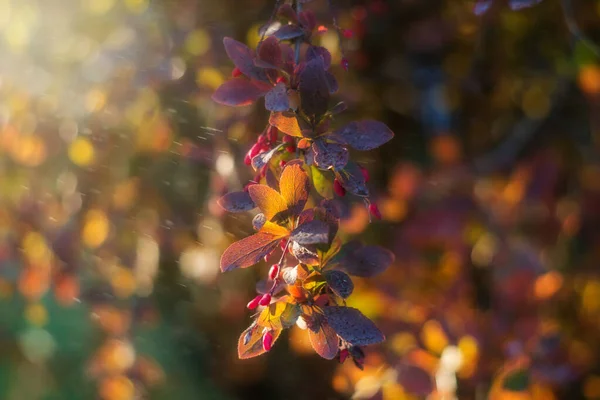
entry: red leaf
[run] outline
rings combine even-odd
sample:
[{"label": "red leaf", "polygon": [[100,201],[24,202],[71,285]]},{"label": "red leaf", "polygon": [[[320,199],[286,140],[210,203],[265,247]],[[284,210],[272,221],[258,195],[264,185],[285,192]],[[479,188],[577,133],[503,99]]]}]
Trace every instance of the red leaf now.
[{"label": "red leaf", "polygon": [[244,44],[226,36],[223,41],[226,52],[231,60],[240,70],[247,77],[263,81],[267,80],[266,72],[262,69],[254,65],[254,52]]},{"label": "red leaf", "polygon": [[262,260],[264,256],[276,248],[279,241],[283,236],[275,235],[271,233],[261,232],[255,234],[235,242],[228,247],[223,254],[220,261],[220,267],[223,272],[229,271],[238,268],[246,268],[251,266]]},{"label": "red leaf", "polygon": [[324,320],[319,325],[316,332],[311,329],[308,330],[309,338],[311,344],[316,353],[322,357],[329,360],[333,359],[337,355],[339,348],[339,339],[334,329]]},{"label": "red leaf", "polygon": [[352,122],[335,131],[332,135],[337,138],[340,138],[345,143],[358,150],[366,151],[374,149],[391,140],[394,136],[393,132],[383,123],[375,120],[365,120]]},{"label": "red leaf", "polygon": [[229,106],[245,106],[251,104],[266,93],[270,88],[260,84],[258,82],[254,82],[241,78],[237,78],[228,81],[223,84],[213,93],[212,98],[217,103]]},{"label": "red leaf", "polygon": [[330,325],[340,337],[355,346],[361,346],[379,343],[386,339],[385,337],[372,321],[365,316],[357,309],[349,307],[337,306],[329,306],[323,308],[324,313],[327,321]]}]

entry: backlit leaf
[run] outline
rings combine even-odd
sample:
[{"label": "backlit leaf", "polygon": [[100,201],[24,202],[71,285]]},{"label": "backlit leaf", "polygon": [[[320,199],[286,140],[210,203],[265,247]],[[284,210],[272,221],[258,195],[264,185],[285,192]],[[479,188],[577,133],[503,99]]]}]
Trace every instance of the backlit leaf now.
[{"label": "backlit leaf", "polygon": [[310,189],[308,176],[299,163],[288,163],[283,169],[280,180],[280,192],[290,212],[294,215],[299,215],[304,208],[308,199],[309,191]]},{"label": "backlit leaf", "polygon": [[348,124],[337,130],[332,134],[336,139],[340,139],[345,143],[358,150],[366,151],[374,149],[382,145],[392,139],[394,136],[393,132],[383,123],[375,120],[364,120],[362,121],[355,121]]},{"label": "backlit leaf", "polygon": [[317,120],[327,111],[329,98],[329,85],[325,73],[323,61],[320,57],[312,60],[306,63],[299,76],[299,88],[301,100],[301,107],[303,111],[307,116],[315,118]]},{"label": "backlit leaf", "polygon": [[262,69],[254,65],[254,52],[244,44],[226,36],[223,41],[226,52],[231,60],[240,71],[247,77],[263,81],[267,80],[266,72]]},{"label": "backlit leaf", "polygon": [[312,146],[314,153],[314,163],[321,169],[328,169],[333,168],[334,170],[338,170],[344,168],[348,162],[349,157],[348,150],[340,144],[334,143],[328,143],[323,140],[316,140]]},{"label": "backlit leaf", "polygon": [[237,191],[228,193],[223,196],[217,201],[220,206],[224,209],[230,212],[242,212],[251,210],[256,207],[256,206],[246,191]]},{"label": "backlit leaf", "polygon": [[265,95],[265,108],[270,111],[287,111],[290,107],[288,98],[286,85],[284,83],[280,82],[272,89]]},{"label": "backlit leaf", "polygon": [[[258,326],[251,326],[242,332],[238,341],[238,357],[241,359],[246,359],[258,356],[265,353],[265,351],[262,344],[263,328]],[[281,333],[281,329],[273,330],[273,345],[277,340]]]},{"label": "backlit leaf", "polygon": [[271,329],[280,329],[289,328],[295,324],[297,319],[301,313],[301,307],[297,304],[288,302],[280,299],[279,301],[272,303],[261,312],[257,320],[258,325]]},{"label": "backlit leaf", "polygon": [[311,166],[311,172],[312,182],[315,189],[319,195],[327,199],[333,198],[333,181],[327,178],[327,173],[315,167],[316,166]]},{"label": "backlit leaf", "polygon": [[316,353],[322,357],[329,360],[333,359],[337,355],[339,348],[339,339],[334,329],[324,320],[323,320],[317,325],[315,330],[311,329],[308,330],[309,339],[312,346]]},{"label": "backlit leaf", "polygon": [[322,243],[327,243],[328,239],[329,227],[325,222],[317,220],[312,220],[297,227],[290,235],[290,239],[297,243],[304,245]]},{"label": "backlit leaf", "polygon": [[383,341],[385,337],[372,321],[365,316],[357,309],[349,307],[335,306],[323,307],[324,314],[329,324],[341,338],[353,345],[357,346],[361,346],[379,343]]},{"label": "backlit leaf", "polygon": [[223,83],[212,95],[212,99],[219,104],[230,106],[243,106],[250,105],[267,92],[269,88],[254,82],[241,78],[235,78]]},{"label": "backlit leaf", "polygon": [[389,250],[380,246],[372,245],[356,248],[356,244],[350,244],[354,247],[347,250],[349,250],[340,262],[341,263],[341,267],[351,275],[362,277],[372,277],[382,272],[390,266],[394,261],[395,257],[393,253]]},{"label": "backlit leaf", "polygon": [[269,121],[270,125],[277,127],[280,131],[291,136],[298,137],[303,137],[301,130],[296,117],[294,114],[284,114],[280,112],[272,112]]},{"label": "backlit leaf", "polygon": [[223,272],[229,271],[238,268],[244,268],[249,267],[257,263],[267,254],[275,249],[281,237],[270,233],[262,232],[257,233],[233,243],[226,249],[221,258],[220,263],[220,267]]},{"label": "backlit leaf", "polygon": [[251,162],[252,166],[255,171],[259,170],[265,166],[277,152],[281,149],[282,145],[279,145],[268,151],[263,152],[253,157]]},{"label": "backlit leaf", "polygon": [[277,217],[277,219],[282,219],[286,217],[287,205],[285,199],[277,192],[268,186],[260,184],[252,185],[248,188],[248,193],[256,205],[261,211],[265,215],[266,219],[270,221]]},{"label": "backlit leaf", "polygon": [[337,270],[332,270],[324,272],[324,276],[329,286],[335,294],[344,299],[348,298],[351,294],[354,288],[354,285],[350,277],[345,273],[341,271]]}]

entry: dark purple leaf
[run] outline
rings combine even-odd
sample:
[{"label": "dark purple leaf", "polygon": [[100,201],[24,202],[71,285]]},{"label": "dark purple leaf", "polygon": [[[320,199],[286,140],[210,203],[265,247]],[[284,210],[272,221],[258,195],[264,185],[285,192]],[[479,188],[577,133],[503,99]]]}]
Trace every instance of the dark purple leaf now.
[{"label": "dark purple leaf", "polygon": [[299,13],[298,16],[299,21],[302,26],[309,32],[313,30],[316,26],[316,18],[315,13],[311,10],[307,10],[309,11],[304,11]]},{"label": "dark purple leaf", "polygon": [[316,245],[302,245],[294,241],[292,241],[290,245],[290,251],[293,256],[300,262],[309,265],[319,265],[319,260]]},{"label": "dark purple leaf", "polygon": [[317,220],[312,220],[301,225],[296,228],[291,234],[290,239],[295,242],[304,245],[322,243],[327,243],[328,239],[329,227],[325,222]]},{"label": "dark purple leaf", "polygon": [[329,169],[331,168],[335,171],[339,170],[345,167],[348,162],[349,157],[348,150],[340,144],[334,143],[328,143],[320,139],[313,142],[312,149],[314,153],[314,163],[321,169]]},{"label": "dark purple leaf", "polygon": [[329,69],[331,65],[331,55],[329,51],[325,47],[317,46],[310,46],[306,52],[306,63],[316,58],[321,58],[323,62],[323,66],[325,70]]},{"label": "dark purple leaf", "polygon": [[329,98],[329,83],[326,76],[323,61],[320,57],[307,62],[299,75],[299,88],[301,100],[301,107],[305,114],[318,120],[327,110]]},{"label": "dark purple leaf", "polygon": [[284,18],[293,23],[297,23],[298,22],[297,17],[297,15],[295,11],[292,7],[291,5],[286,3],[280,6],[277,12],[279,16],[280,16]]},{"label": "dark purple leaf", "polygon": [[354,244],[345,249],[345,256],[340,260],[341,268],[351,275],[362,277],[372,277],[382,272],[390,266],[394,261],[395,257],[393,253],[387,249],[380,246],[373,245],[358,247]]},{"label": "dark purple leaf", "polygon": [[220,206],[224,209],[230,212],[242,212],[251,210],[256,207],[256,206],[246,191],[237,191],[228,193],[223,196],[217,201]]},{"label": "dark purple leaf", "polygon": [[333,94],[337,92],[339,88],[337,81],[334,75],[327,71],[325,72],[325,76],[328,86],[330,95],[331,94]]},{"label": "dark purple leaf", "polygon": [[355,346],[362,346],[379,343],[385,340],[385,337],[372,321],[365,316],[357,309],[349,307],[337,306],[329,306],[323,308],[324,314],[329,324],[342,339]]},{"label": "dark purple leaf", "polygon": [[349,192],[359,196],[365,197],[369,197],[369,191],[366,185],[365,178],[360,167],[356,163],[352,162],[348,162],[346,166],[340,171],[336,172],[336,176],[343,187]]},{"label": "dark purple leaf", "polygon": [[279,145],[274,148],[268,151],[259,154],[254,157],[251,162],[254,169],[256,171],[260,169],[266,165],[277,151],[283,146]]},{"label": "dark purple leaf", "polygon": [[411,394],[418,396],[425,396],[430,395],[434,388],[432,379],[428,372],[417,366],[412,364],[402,363],[397,367],[398,375],[398,383],[400,383],[405,390]]},{"label": "dark purple leaf", "polygon": [[393,132],[383,123],[375,120],[365,120],[352,122],[335,131],[332,135],[336,138],[358,150],[366,151],[374,149],[391,140],[394,136]]},{"label": "dark purple leaf", "polygon": [[270,111],[280,112],[287,111],[290,107],[288,98],[287,93],[287,89],[285,83],[280,82],[272,89],[265,95],[265,108]]},{"label": "dark purple leaf", "polygon": [[273,36],[279,40],[288,40],[297,38],[303,36],[304,32],[300,26],[294,25],[284,25],[272,34]]},{"label": "dark purple leaf", "polygon": [[259,231],[264,225],[267,221],[266,217],[263,213],[259,213],[254,216],[254,217],[252,221],[253,228],[257,231]]},{"label": "dark purple leaf", "polygon": [[223,41],[226,52],[231,60],[242,73],[248,77],[262,81],[267,81],[267,76],[264,70],[254,65],[254,52],[244,44],[226,36]]},{"label": "dark purple leaf", "polygon": [[251,81],[241,78],[235,78],[224,83],[213,93],[212,98],[217,103],[230,106],[245,106],[251,104],[270,90],[270,87]]},{"label": "dark purple leaf", "polygon": [[280,67],[282,64],[282,53],[279,44],[278,40],[272,36],[268,36],[261,44],[257,51],[259,59],[267,63],[276,67]]},{"label": "dark purple leaf", "polygon": [[341,271],[337,270],[329,270],[324,273],[324,276],[331,289],[335,294],[344,299],[348,298],[353,291],[354,285],[350,277],[345,273]]}]

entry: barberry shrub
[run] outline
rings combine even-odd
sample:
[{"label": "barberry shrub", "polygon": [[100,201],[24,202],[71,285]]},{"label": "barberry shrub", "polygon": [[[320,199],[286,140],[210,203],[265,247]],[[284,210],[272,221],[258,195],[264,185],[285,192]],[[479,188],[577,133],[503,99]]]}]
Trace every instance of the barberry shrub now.
[{"label": "barberry shrub", "polygon": [[[318,28],[314,11],[300,9],[305,0],[279,6],[275,15],[280,25],[272,34],[263,36],[255,51],[231,38],[224,38],[225,51],[235,66],[231,79],[220,86],[213,95],[214,101],[227,106],[246,106],[262,98],[270,116],[264,129],[246,155],[245,163],[254,169],[256,176],[242,191],[228,193],[219,200],[220,206],[231,212],[245,212],[258,208],[252,223],[257,232],[230,245],[222,255],[220,266],[223,272],[249,267],[278,256],[279,260],[272,265],[265,280],[257,284],[258,295],[248,302],[247,308],[255,311],[252,324],[241,334],[238,343],[239,358],[249,358],[268,352],[284,330],[295,325],[306,330],[314,350],[322,357],[341,361],[351,358],[360,369],[365,358],[361,347],[383,342],[384,336],[374,323],[357,309],[344,305],[354,288],[351,276],[371,277],[385,270],[394,260],[393,253],[379,246],[363,245],[354,241],[343,244],[337,233],[339,220],[335,197],[351,194],[364,203],[374,217],[381,218],[377,206],[369,201],[368,174],[364,168],[349,159],[349,147],[362,151],[372,150],[391,140],[395,134],[384,124],[373,120],[355,121],[336,128],[335,117],[346,108],[343,102],[331,106],[330,98],[338,89],[337,81],[330,70],[332,57],[326,48],[310,44],[313,33],[324,29],[322,25]],[[334,20],[333,24],[340,37],[352,36],[340,28]],[[348,62],[343,57],[341,66],[347,70]]]}]

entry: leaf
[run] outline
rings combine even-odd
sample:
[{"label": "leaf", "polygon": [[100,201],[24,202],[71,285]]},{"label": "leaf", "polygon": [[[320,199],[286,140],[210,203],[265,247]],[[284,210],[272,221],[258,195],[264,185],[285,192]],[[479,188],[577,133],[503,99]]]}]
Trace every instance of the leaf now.
[{"label": "leaf", "polygon": [[369,197],[369,191],[366,185],[365,178],[360,167],[356,163],[352,162],[348,162],[344,168],[336,173],[336,177],[337,177],[340,183],[347,191],[352,193],[358,196],[365,197]]},{"label": "leaf", "polygon": [[294,241],[292,241],[290,245],[290,251],[293,256],[300,262],[309,265],[318,265],[319,262],[316,245],[308,245],[304,246]]},{"label": "leaf", "polygon": [[[262,343],[263,329],[254,325],[243,331],[238,340],[238,357],[241,359],[246,359],[258,356],[265,353]],[[273,345],[280,336],[282,329],[272,331],[273,337]]]},{"label": "leaf", "polygon": [[418,366],[406,363],[402,363],[397,367],[398,375],[398,381],[407,392],[417,396],[427,396],[434,390],[432,378],[428,372]]},{"label": "leaf", "polygon": [[342,102],[338,102],[330,111],[330,113],[334,115],[338,114],[346,110],[347,108],[347,107],[346,103]]},{"label": "leaf", "polygon": [[389,250],[380,246],[373,245],[369,245],[350,251],[348,255],[343,259],[342,264],[343,269],[351,275],[362,277],[372,277],[382,272],[390,266],[394,261],[395,257],[393,253]]},{"label": "leaf", "polygon": [[323,68],[326,70],[330,68],[331,64],[331,54],[325,47],[317,46],[309,46],[309,48],[307,49],[305,57],[307,62],[320,57],[323,62]]},{"label": "leaf", "polygon": [[257,50],[258,58],[263,61],[276,67],[280,67],[282,64],[282,53],[279,44],[278,40],[272,36],[268,36],[260,45]]},{"label": "leaf", "polygon": [[339,87],[337,80],[334,75],[327,71],[325,73],[325,79],[326,79],[329,91],[330,94],[334,94],[338,91]]},{"label": "leaf", "polygon": [[324,314],[328,322],[340,337],[349,343],[356,346],[361,346],[379,343],[386,339],[385,337],[372,321],[365,316],[357,309],[349,307],[335,306],[323,307]]},{"label": "leaf", "polygon": [[308,330],[309,339],[312,346],[316,353],[322,357],[329,360],[333,359],[337,355],[339,348],[339,339],[334,329],[324,320],[322,320],[314,332],[312,328]]},{"label": "leaf", "polygon": [[282,237],[265,232],[259,232],[233,243],[226,249],[221,258],[220,263],[221,271],[226,272],[238,268],[247,268],[257,263],[267,254],[274,250]]},{"label": "leaf", "polygon": [[311,166],[311,172],[312,182],[315,189],[319,195],[327,199],[333,198],[333,185],[332,180],[327,179],[325,172],[314,166]]},{"label": "leaf", "polygon": [[253,157],[251,162],[252,166],[255,171],[259,170],[265,166],[271,159],[281,148],[283,145],[281,144],[268,151],[260,153],[254,157]]},{"label": "leaf", "polygon": [[223,105],[232,106],[245,106],[251,104],[266,93],[269,89],[265,90],[265,87],[255,82],[250,81],[243,78],[236,78],[228,81],[219,86],[212,96],[213,101]]},{"label": "leaf", "polygon": [[520,392],[525,390],[529,387],[530,379],[530,372],[526,369],[521,368],[513,371],[506,375],[503,381],[502,387],[507,390]]},{"label": "leaf", "polygon": [[291,232],[290,239],[295,242],[304,245],[322,243],[327,243],[328,239],[329,227],[325,222],[317,220],[313,220],[299,226]]},{"label": "leaf", "polygon": [[314,154],[314,163],[321,169],[331,169],[338,170],[344,168],[348,162],[349,156],[348,150],[340,144],[334,143],[328,143],[321,139],[314,141],[312,147]]},{"label": "leaf", "polygon": [[225,48],[227,54],[236,67],[238,67],[241,72],[248,77],[262,81],[266,81],[267,77],[266,72],[262,69],[254,65],[254,52],[244,44],[226,36],[223,41]]},{"label": "leaf", "polygon": [[264,226],[267,221],[266,216],[262,213],[257,213],[253,218],[252,222],[253,228],[257,231],[258,231]]},{"label": "leaf", "polygon": [[266,94],[265,99],[265,108],[270,111],[286,111],[290,108],[286,85],[282,82],[280,82],[272,89]]},{"label": "leaf", "polygon": [[266,219],[270,221],[277,217],[278,220],[282,220],[286,216],[287,206],[285,199],[277,192],[268,186],[260,184],[256,184],[248,187],[248,193],[256,205],[261,211],[265,215]]},{"label": "leaf", "polygon": [[260,314],[257,320],[257,324],[263,327],[276,330],[277,329],[282,329],[289,328],[295,324],[297,319],[301,313],[301,307],[297,304],[288,303],[285,299],[269,304]]},{"label": "leaf", "polygon": [[331,244],[326,251],[319,251],[320,266],[326,267],[329,262],[340,250],[342,243],[341,239],[338,237],[333,239]]},{"label": "leaf", "polygon": [[345,143],[358,150],[365,151],[374,149],[382,145],[392,139],[394,136],[393,132],[383,123],[375,120],[365,120],[352,122],[346,125],[332,133],[333,137],[337,139],[339,138]]},{"label": "leaf", "polygon": [[310,187],[308,177],[301,164],[295,163],[288,163],[283,169],[280,180],[280,192],[287,205],[287,208],[292,215],[296,216],[300,214],[304,208],[308,199]]},{"label": "leaf", "polygon": [[265,179],[268,186],[277,191],[279,191],[279,184],[278,179],[270,167],[266,171],[265,175]]},{"label": "leaf", "polygon": [[292,25],[288,24],[289,25],[284,25],[275,32],[274,31],[273,36],[279,40],[288,40],[297,38],[303,36],[304,32],[302,28],[296,25]]},{"label": "leaf", "polygon": [[509,0],[509,5],[512,10],[518,10],[534,6],[540,3],[541,3],[542,0]]},{"label": "leaf", "polygon": [[341,271],[337,270],[332,270],[324,272],[324,276],[331,289],[335,294],[344,299],[349,297],[353,291],[354,285],[350,277],[345,273]]},{"label": "leaf", "polygon": [[329,87],[325,72],[323,61],[321,58],[315,58],[305,64],[299,75],[299,89],[301,100],[301,108],[306,115],[312,117],[317,121],[327,111],[329,98]]},{"label": "leaf", "polygon": [[297,15],[295,11],[292,7],[291,5],[286,3],[280,6],[277,12],[278,15],[288,20],[293,23],[297,23]]},{"label": "leaf", "polygon": [[280,131],[291,136],[298,137],[303,137],[301,130],[296,117],[294,114],[288,115],[284,114],[280,112],[272,112],[269,121],[270,125],[277,127]]},{"label": "leaf", "polygon": [[221,197],[217,202],[222,208],[230,212],[242,212],[251,210],[256,207],[256,206],[249,195],[247,191],[237,191],[228,193]]}]

